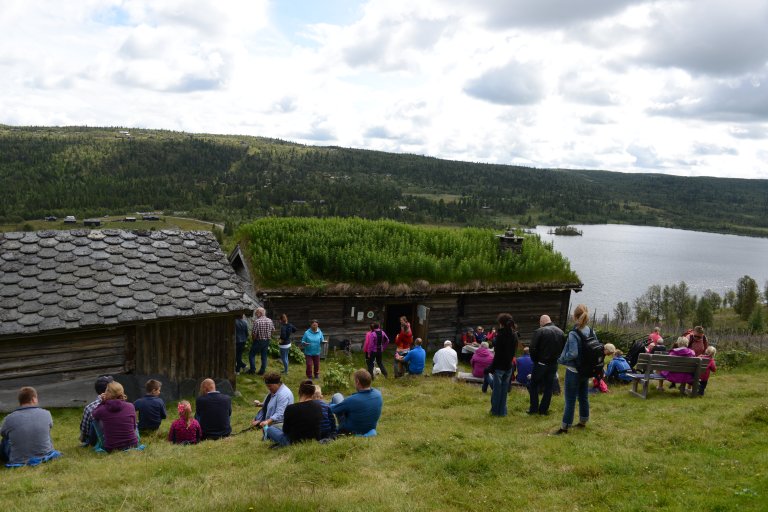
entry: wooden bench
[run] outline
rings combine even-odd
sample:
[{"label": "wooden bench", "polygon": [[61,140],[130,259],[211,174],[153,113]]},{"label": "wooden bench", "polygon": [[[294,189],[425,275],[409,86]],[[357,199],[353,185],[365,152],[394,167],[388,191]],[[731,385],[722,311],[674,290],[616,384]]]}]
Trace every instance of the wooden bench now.
[{"label": "wooden bench", "polygon": [[[666,380],[658,373],[664,371],[682,373],[688,373],[692,375],[692,389],[689,396],[697,396],[700,382],[700,377],[707,368],[708,360],[697,357],[685,357],[656,354],[640,353],[633,373],[627,372],[628,376],[632,377],[631,393],[646,400],[648,393],[649,383],[653,380]],[[679,384],[681,394],[685,394],[685,385]],[[638,392],[637,387],[642,382],[642,392]]]}]

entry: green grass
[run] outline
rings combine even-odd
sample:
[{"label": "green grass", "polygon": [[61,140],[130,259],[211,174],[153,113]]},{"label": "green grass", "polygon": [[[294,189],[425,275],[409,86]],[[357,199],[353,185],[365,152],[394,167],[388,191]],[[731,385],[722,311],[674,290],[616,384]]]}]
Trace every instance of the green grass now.
[{"label": "green grass", "polygon": [[[768,495],[768,386],[765,371],[741,370],[714,374],[704,399],[686,399],[673,392],[652,392],[648,401],[630,396],[626,387],[614,386],[608,395],[591,396],[591,420],[586,430],[555,437],[546,435],[557,428],[563,408],[562,397],[554,397],[551,417],[527,417],[527,393],[516,388],[509,396],[509,416],[489,418],[489,395],[483,395],[477,387],[429,377],[374,381],[385,397],[378,438],[345,438],[328,445],[309,443],[273,451],[252,431],[226,440],[185,447],[169,445],[163,438],[171,421],[164,422],[159,435],[144,439],[146,451],[100,455],[77,445],[80,410],[54,410],[54,444],[65,457],[40,467],[0,471],[0,502],[4,511],[44,510],[324,510],[530,510],[687,511],[766,510]],[[241,375],[237,387],[244,397],[234,400],[233,429],[244,429],[255,410],[249,402],[266,394],[263,382]],[[293,365],[288,383],[295,391],[303,369]]]}]

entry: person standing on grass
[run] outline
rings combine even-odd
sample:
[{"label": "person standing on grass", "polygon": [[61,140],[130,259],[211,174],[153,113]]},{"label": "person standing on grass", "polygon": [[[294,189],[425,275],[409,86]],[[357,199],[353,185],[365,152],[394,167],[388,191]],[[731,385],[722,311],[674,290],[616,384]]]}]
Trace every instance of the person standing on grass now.
[{"label": "person standing on grass", "polygon": [[700,378],[699,390],[698,391],[699,396],[703,396],[709,380],[710,376],[710,372],[716,372],[717,368],[715,362],[716,348],[713,346],[708,346],[704,353],[701,357],[704,359],[708,359],[708,365],[702,374]]},{"label": "person standing on grass", "polygon": [[287,375],[288,373],[288,359],[291,346],[291,337],[297,330],[293,324],[289,323],[288,318],[286,314],[282,314],[280,319],[281,323],[279,349],[281,362],[283,363],[284,369],[283,373]]},{"label": "person standing on grass", "polygon": [[264,402],[254,401],[255,405],[261,408],[250,424],[260,429],[266,426],[273,426],[282,424],[284,420],[284,414],[287,407],[294,403],[294,398],[292,393],[288,387],[282,383],[280,374],[276,372],[269,372],[264,375],[264,382],[269,392],[265,398]]},{"label": "person standing on grass", "polygon": [[[400,330],[395,339],[396,349],[395,355],[403,356],[407,354],[413,344],[413,335],[410,324],[408,321],[406,316],[400,316]],[[394,374],[395,378],[402,377],[407,370],[407,363],[404,363],[402,358],[395,357],[394,366]],[[386,378],[386,372],[382,371],[384,373]]]},{"label": "person standing on grass", "polygon": [[249,361],[250,367],[247,373],[252,374],[256,373],[255,368],[255,357],[257,353],[261,353],[261,366],[258,375],[263,375],[266,370],[268,358],[268,352],[270,340],[274,329],[274,325],[271,319],[266,316],[266,311],[263,307],[259,307],[254,311],[255,319],[253,324],[252,339],[252,345],[249,354]]},{"label": "person standing on grass", "polygon": [[305,380],[300,384],[298,392],[299,398],[298,403],[290,404],[285,408],[284,419],[282,427],[270,426],[265,433],[266,438],[274,442],[276,447],[286,446],[307,440],[319,440],[321,436],[321,426],[323,419],[323,409],[313,398],[316,390],[315,386],[311,380]]},{"label": "person standing on grass", "polygon": [[584,304],[578,304],[574,310],[573,317],[576,323],[573,329],[569,332],[566,343],[560,356],[558,362],[566,367],[565,384],[565,404],[561,427],[553,435],[567,434],[573,423],[575,412],[575,405],[578,398],[579,404],[579,422],[575,427],[584,428],[589,419],[589,387],[590,375],[581,375],[578,371],[580,352],[580,337],[576,332],[577,328],[586,338],[590,336],[591,328],[587,325],[589,320],[589,310]]},{"label": "person standing on grass", "polygon": [[[565,336],[562,330],[554,324],[548,315],[541,315],[539,322],[540,327],[534,333],[529,347],[529,351],[533,365],[530,382],[528,386],[529,398],[529,407],[527,414],[531,415],[535,414],[548,415],[554,384],[557,380],[558,358],[563,348]],[[542,391],[541,401],[539,401],[539,391]]]},{"label": "person standing on grass", "polygon": [[512,361],[517,350],[518,340],[516,332],[516,325],[511,314],[505,313],[500,313],[497,318],[498,329],[494,345],[494,358],[489,368],[489,372],[493,379],[493,387],[491,395],[491,415],[500,417],[507,416],[507,396],[513,370]]},{"label": "person standing on grass", "polygon": [[236,374],[247,367],[242,359],[249,333],[249,326],[245,314],[243,314],[235,319],[236,359]]},{"label": "person standing on grass", "polygon": [[209,378],[202,381],[200,388],[200,396],[197,397],[195,406],[196,412],[195,417],[200,424],[202,431],[202,440],[216,440],[230,436],[231,432],[230,416],[232,412],[231,399],[230,397],[217,391],[215,382]]},{"label": "person standing on grass", "polygon": [[319,324],[317,320],[312,320],[310,328],[306,330],[302,338],[301,343],[304,350],[306,362],[306,375],[307,379],[319,379],[321,343],[323,342],[324,336],[322,332],[319,328]]},{"label": "person standing on grass", "polygon": [[51,413],[39,407],[37,391],[31,387],[22,387],[18,394],[19,407],[5,417],[0,428],[0,461],[4,462],[11,466],[32,465],[59,457],[60,453],[54,449],[50,434],[53,424]]},{"label": "person standing on grass", "polygon": [[[367,333],[364,345],[364,352],[369,373],[374,376],[374,363],[375,361],[385,378],[388,377],[387,371],[383,363],[383,352],[390,341],[386,333],[380,327],[378,322],[371,323],[371,330]],[[397,364],[395,370],[397,373]]]},{"label": "person standing on grass", "polygon": [[694,352],[696,356],[700,356],[704,353],[708,346],[708,341],[704,332],[704,328],[701,326],[695,326],[692,333],[687,336],[688,343],[687,346],[689,348]]}]

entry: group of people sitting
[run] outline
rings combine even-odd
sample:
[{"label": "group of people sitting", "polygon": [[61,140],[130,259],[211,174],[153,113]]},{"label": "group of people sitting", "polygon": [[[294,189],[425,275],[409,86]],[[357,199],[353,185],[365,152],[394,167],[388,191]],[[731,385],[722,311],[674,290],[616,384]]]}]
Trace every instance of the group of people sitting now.
[{"label": "group of people sitting", "polygon": [[[263,401],[254,401],[259,410],[248,429],[263,429],[265,439],[271,440],[276,448],[305,440],[329,441],[340,435],[374,436],[383,405],[382,393],[371,387],[372,379],[368,370],[360,369],[353,373],[356,392],[348,397],[336,392],[328,404],[323,399],[321,389],[310,380],[301,381],[298,390],[298,402],[294,402],[294,395],[275,371],[264,374],[264,382],[269,392]],[[106,452],[142,449],[141,436],[158,430],[167,416],[165,404],[160,395],[161,383],[153,379],[146,382],[146,395],[132,403],[128,401],[122,385],[109,376],[100,376],[95,383],[96,399],[85,406],[80,426],[80,441],[84,447],[93,446],[97,451]],[[23,387],[18,396],[20,407],[5,417],[1,429],[0,459],[9,466],[35,465],[62,456],[53,447],[51,432],[53,424],[50,412],[39,407],[35,388]],[[232,435],[230,418],[232,413],[231,397],[216,390],[213,379],[204,379],[200,387],[200,394],[195,401],[195,414],[190,401],[178,401],[178,418],[170,425],[167,440],[176,444],[196,444],[204,440],[218,440]]]}]

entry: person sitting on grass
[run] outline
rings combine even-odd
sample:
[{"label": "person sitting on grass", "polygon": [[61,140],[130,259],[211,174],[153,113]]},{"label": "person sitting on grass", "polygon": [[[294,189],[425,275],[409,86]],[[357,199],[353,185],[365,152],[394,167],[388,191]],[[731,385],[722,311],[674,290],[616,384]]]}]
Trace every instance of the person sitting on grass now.
[{"label": "person sitting on grass", "polygon": [[232,412],[231,399],[230,397],[217,391],[215,382],[212,379],[208,378],[203,380],[200,386],[200,396],[196,397],[195,411],[196,409],[195,417],[198,421],[201,427],[202,433],[202,440],[217,440],[231,435],[231,428],[230,417]]},{"label": "person sitting on grass", "polygon": [[265,437],[273,442],[275,447],[281,447],[307,440],[319,440],[321,436],[321,426],[323,419],[323,408],[313,399],[316,389],[311,380],[305,380],[300,384],[298,392],[299,402],[286,406],[282,427],[271,426],[265,427]]},{"label": "person sitting on grass", "polygon": [[716,348],[710,344],[705,350],[704,354],[701,357],[709,360],[707,367],[702,374],[700,378],[700,383],[698,392],[699,396],[703,396],[705,392],[708,382],[710,376],[710,372],[716,372],[717,368],[715,362]]},{"label": "person sitting on grass", "polygon": [[138,447],[139,443],[136,412],[133,404],[128,402],[123,387],[120,383],[113,381],[108,384],[105,392],[102,396],[102,401],[93,412],[96,430],[100,443],[100,448],[107,452],[111,452],[115,450],[125,450]]},{"label": "person sitting on grass", "polygon": [[313,398],[321,407],[323,412],[322,420],[320,426],[320,440],[330,440],[335,439],[337,434],[336,427],[336,421],[335,417],[331,411],[329,404],[325,402],[322,392],[321,387],[315,384],[315,390]]},{"label": "person sitting on grass", "polygon": [[395,355],[396,360],[404,362],[406,370],[409,375],[422,375],[425,365],[426,353],[422,346],[422,338],[416,338],[412,349],[410,350],[403,356],[397,353]]},{"label": "person sitting on grass", "polygon": [[375,430],[382,411],[383,401],[380,391],[371,387],[372,377],[366,369],[359,369],[353,373],[356,392],[345,399],[341,393],[336,393],[332,398],[330,409],[337,417],[339,421],[339,434],[375,435]]},{"label": "person sitting on grass", "polygon": [[628,376],[626,373],[632,371],[621,350],[616,349],[611,360],[608,364],[605,374],[605,378],[607,382],[632,382],[632,377]]},{"label": "person sitting on grass", "polygon": [[190,402],[183,400],[179,402],[177,407],[179,418],[172,423],[168,435],[168,441],[177,444],[196,444],[200,442],[202,438],[202,430],[200,424],[193,416]]},{"label": "person sitting on grass", "polygon": [[101,396],[106,390],[108,384],[113,381],[112,377],[107,375],[103,375],[98,377],[95,383],[95,390],[97,395],[96,399],[85,406],[80,425],[80,443],[84,447],[97,445],[98,439],[93,424],[93,420],[92,413],[101,402]]},{"label": "person sitting on grass", "polygon": [[22,387],[18,394],[19,407],[5,417],[0,428],[0,461],[5,462],[7,466],[12,467],[27,465],[36,465],[59,457],[61,454],[53,448],[51,437],[51,431],[53,424],[51,413],[39,407],[37,391],[31,387]]},{"label": "person sitting on grass", "polygon": [[452,347],[452,342],[449,340],[445,340],[444,347],[436,352],[433,357],[433,364],[432,375],[439,376],[453,376],[456,374],[458,365],[458,357],[455,350]]},{"label": "person sitting on grass", "polygon": [[281,376],[276,372],[269,372],[264,375],[264,382],[269,392],[265,398],[264,402],[254,401],[255,405],[261,408],[250,424],[258,428],[278,426],[283,423],[285,410],[290,405],[294,403],[294,397],[290,389],[281,382]]},{"label": "person sitting on grass", "polygon": [[155,379],[151,379],[146,382],[145,387],[146,393],[144,397],[137,399],[134,403],[135,408],[139,416],[139,420],[138,427],[141,434],[154,432],[158,430],[163,420],[167,417],[165,404],[162,398],[160,398],[161,382]]}]

